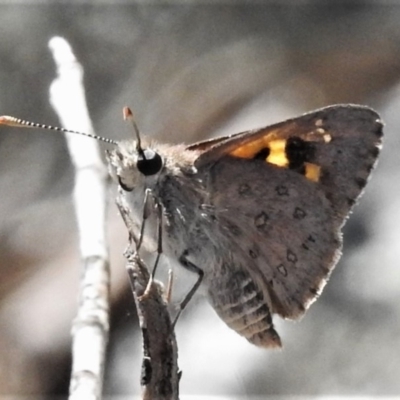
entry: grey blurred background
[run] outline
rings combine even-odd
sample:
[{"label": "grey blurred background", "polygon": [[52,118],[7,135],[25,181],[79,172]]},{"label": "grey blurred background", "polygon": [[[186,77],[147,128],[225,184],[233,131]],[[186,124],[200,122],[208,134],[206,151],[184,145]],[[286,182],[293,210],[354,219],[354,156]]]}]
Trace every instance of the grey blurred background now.
[{"label": "grey blurred background", "polygon": [[[300,5],[237,3],[233,5],[190,1],[179,4],[156,3],[148,5],[127,2],[123,4],[74,4],[52,3],[7,5],[0,3],[0,113],[52,124],[59,124],[48,102],[48,88],[56,73],[47,43],[54,34],[67,38],[84,68],[88,103],[97,133],[117,140],[131,135],[120,116],[123,105],[132,105],[142,131],[162,141],[188,143],[208,137],[259,127],[332,103],[362,103],[376,108],[386,122],[384,147],[379,164],[361,202],[345,227],[344,255],[319,300],[300,323],[275,321],[284,343],[283,351],[267,351],[255,348],[226,327],[200,295],[190,305],[177,326],[182,376],[181,395],[226,395],[230,398],[280,395],[285,398],[290,395],[393,396],[400,395],[400,243],[400,91],[400,6],[368,1],[346,2],[302,1]],[[79,255],[71,196],[73,174],[63,136],[48,132],[0,128],[0,395],[61,396],[67,394],[70,364],[70,326],[76,310],[79,275]],[[110,197],[109,233],[113,267],[112,329],[104,392],[112,397],[139,393],[140,338],[122,256],[127,238],[112,201],[112,191]],[[186,285],[183,277],[176,285]]]}]

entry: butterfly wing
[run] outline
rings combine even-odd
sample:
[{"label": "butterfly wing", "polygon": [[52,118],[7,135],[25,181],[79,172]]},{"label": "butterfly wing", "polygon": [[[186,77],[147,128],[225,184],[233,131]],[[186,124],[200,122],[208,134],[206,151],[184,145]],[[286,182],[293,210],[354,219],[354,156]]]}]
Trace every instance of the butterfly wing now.
[{"label": "butterfly wing", "polygon": [[[356,106],[333,106],[259,130],[245,133],[220,141],[199,156],[195,164],[199,171],[208,174],[208,191],[221,240],[228,240],[233,255],[230,260],[244,268],[263,291],[270,310],[284,317],[294,319],[300,317],[321,291],[340,255],[341,241],[340,229],[352,206],[359,196],[376,161],[381,143],[382,127],[378,114],[368,108]],[[227,310],[228,304],[219,304],[223,299],[216,290],[210,292],[215,308]]]},{"label": "butterfly wing", "polygon": [[[187,150],[197,151],[204,152],[213,148],[217,145],[238,135],[239,134],[234,134],[234,135],[219,137],[209,139],[192,144],[186,147]],[[241,134],[243,133],[238,133]]]},{"label": "butterfly wing", "polygon": [[347,215],[350,208],[356,201],[367,181],[368,176],[375,165],[381,145],[382,131],[382,123],[378,114],[368,107],[352,105],[337,105],[324,108],[268,127],[242,133],[223,138],[212,139],[189,146],[189,149],[203,151],[194,163],[197,168],[213,163],[225,156],[249,159],[264,159],[266,163],[300,173],[321,186],[337,211],[343,216]]}]

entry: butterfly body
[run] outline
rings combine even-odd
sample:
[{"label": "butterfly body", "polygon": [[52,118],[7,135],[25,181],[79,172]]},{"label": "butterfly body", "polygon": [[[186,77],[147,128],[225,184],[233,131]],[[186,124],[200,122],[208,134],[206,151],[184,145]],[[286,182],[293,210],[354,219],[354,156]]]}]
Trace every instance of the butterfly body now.
[{"label": "butterfly body", "polygon": [[[161,157],[162,165],[158,171],[147,175],[138,170],[138,150],[134,142],[122,142],[109,156],[110,171],[124,190],[124,195],[136,215],[138,231],[140,227],[146,190],[150,190],[151,195],[162,208],[163,253],[186,266],[195,266],[204,273],[204,282],[212,305],[219,315],[229,326],[254,344],[265,347],[279,347],[281,343],[272,321],[272,313],[291,319],[298,319],[319,295],[339,257],[342,243],[340,230],[352,207],[359,197],[378,156],[382,133],[382,125],[377,114],[369,108],[358,106],[332,106],[266,128],[198,143],[190,146],[143,144]],[[156,238],[156,218],[150,218],[145,231],[150,240]]]}]

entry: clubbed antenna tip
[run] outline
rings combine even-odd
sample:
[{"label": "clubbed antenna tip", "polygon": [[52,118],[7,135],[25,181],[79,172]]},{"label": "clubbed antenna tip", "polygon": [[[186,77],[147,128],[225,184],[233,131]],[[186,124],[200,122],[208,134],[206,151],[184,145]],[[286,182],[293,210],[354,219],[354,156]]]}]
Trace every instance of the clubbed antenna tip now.
[{"label": "clubbed antenna tip", "polygon": [[130,108],[126,106],[123,109],[123,116],[124,120],[130,122],[134,130],[136,136],[137,142],[136,146],[139,154],[144,155],[143,151],[141,147],[141,143],[140,132],[137,125],[132,112]]}]

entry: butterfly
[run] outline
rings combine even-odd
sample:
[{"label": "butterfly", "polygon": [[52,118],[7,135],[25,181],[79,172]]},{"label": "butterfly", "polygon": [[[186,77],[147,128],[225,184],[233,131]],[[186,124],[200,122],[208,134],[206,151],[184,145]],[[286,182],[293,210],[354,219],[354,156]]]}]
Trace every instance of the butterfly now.
[{"label": "butterfly", "polygon": [[[157,240],[161,252],[198,276],[197,282],[180,305],[182,311],[200,285],[204,285],[211,304],[222,320],[231,328],[255,345],[267,348],[281,347],[281,340],[273,325],[273,314],[292,320],[299,319],[319,296],[341,254],[342,240],[341,230],[350,212],[362,193],[380,152],[383,125],[378,114],[370,108],[356,105],[333,105],[263,128],[196,143],[188,146],[163,144],[141,138],[137,131],[137,140],[121,141],[107,156],[111,174],[121,187],[121,195],[131,208],[140,240]],[[149,199],[153,201],[158,211],[153,218],[147,218]]]},{"label": "butterfly", "polygon": [[[110,172],[120,187],[120,195],[130,207],[138,252],[143,240],[150,242],[156,238],[158,255],[153,271],[154,275],[161,252],[198,276],[197,281],[180,304],[179,316],[201,284],[205,285],[211,305],[226,324],[255,345],[268,348],[281,346],[281,340],[273,325],[272,315],[276,314],[287,319],[299,319],[320,294],[341,255],[342,239],[341,230],[350,212],[360,196],[376,163],[382,145],[383,125],[378,114],[368,107],[353,105],[335,105],[318,110],[263,128],[196,143],[188,146],[161,144],[141,138],[130,110],[125,108],[125,118],[132,120],[137,139],[118,142],[91,134],[86,134],[30,122],[7,116],[0,117],[0,125],[35,127],[82,134],[115,145],[114,149],[106,153]],[[157,211],[152,213],[152,204]]]}]

